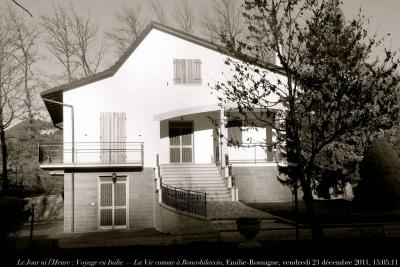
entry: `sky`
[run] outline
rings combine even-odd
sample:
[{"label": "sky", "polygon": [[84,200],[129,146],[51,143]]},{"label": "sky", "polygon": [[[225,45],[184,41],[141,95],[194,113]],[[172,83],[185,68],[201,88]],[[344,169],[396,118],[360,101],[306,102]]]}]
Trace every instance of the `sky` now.
[{"label": "sky", "polygon": [[[389,33],[390,35],[385,42],[385,46],[394,50],[400,49],[400,31],[398,28],[400,24],[400,0],[343,0],[343,9],[346,16],[349,19],[355,16],[361,8],[364,15],[370,20],[369,30],[370,34],[377,33],[379,37]],[[82,11],[90,10],[94,20],[98,21],[101,32],[102,31],[110,30],[115,22],[115,13],[121,9],[124,5],[137,5],[142,6],[142,18],[148,21],[156,19],[149,6],[149,0],[69,0],[76,8]],[[53,5],[58,3],[65,4],[68,0],[18,0],[20,4],[27,8],[33,15],[33,20],[40,20],[40,15],[49,13]],[[174,24],[173,11],[175,3],[182,1],[187,1],[197,15],[211,6],[213,0],[160,0],[166,11],[168,21]],[[0,0],[0,6],[11,2],[11,0]]]},{"label": "sky", "polygon": [[[347,18],[353,17],[361,7],[364,15],[370,19],[370,33],[377,33],[381,36],[390,32],[391,35],[385,43],[385,45],[395,50],[400,48],[400,31],[398,28],[400,24],[400,0],[343,0],[344,6],[343,5],[344,12]],[[120,9],[122,5],[139,5],[143,6],[143,14],[147,19],[151,20],[153,15],[149,10],[147,0],[71,0],[74,6],[82,10],[90,9],[93,17],[99,20],[99,24],[102,29],[110,29],[114,22],[114,14]],[[53,4],[66,2],[66,0],[17,0],[33,13],[34,19],[38,19],[41,14],[48,13],[51,9]],[[212,0],[183,0],[188,2],[195,12],[198,13],[206,6],[211,4]],[[160,0],[168,13],[173,14],[172,10],[175,2],[182,0]],[[8,3],[12,0],[0,0],[3,3]],[[173,21],[173,18],[169,17],[169,20]]]}]

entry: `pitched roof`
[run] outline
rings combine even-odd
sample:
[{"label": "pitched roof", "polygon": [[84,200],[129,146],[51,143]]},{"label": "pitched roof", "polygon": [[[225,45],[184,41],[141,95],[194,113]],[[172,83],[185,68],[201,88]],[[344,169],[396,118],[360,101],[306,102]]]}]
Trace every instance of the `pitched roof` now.
[{"label": "pitched roof", "polygon": [[[212,50],[234,57],[227,49],[209,41],[187,33],[162,24],[152,21],[148,25],[136,40],[131,45],[123,55],[108,69],[90,76],[61,85],[45,91],[41,92],[41,97],[59,102],[63,102],[63,92],[67,91],[107,78],[112,77],[141,43],[152,29],[156,29],[160,31],[174,36]],[[44,102],[46,107],[55,126],[56,125],[63,122],[63,107],[57,104],[45,101]],[[283,74],[281,67],[271,63],[260,62],[264,68],[267,67],[271,71]]]}]

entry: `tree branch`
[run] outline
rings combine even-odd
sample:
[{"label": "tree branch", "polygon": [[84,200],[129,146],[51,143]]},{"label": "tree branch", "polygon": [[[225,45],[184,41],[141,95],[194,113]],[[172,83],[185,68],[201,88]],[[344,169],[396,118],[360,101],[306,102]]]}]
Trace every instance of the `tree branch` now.
[{"label": "tree branch", "polygon": [[18,6],[26,12],[32,17],[34,16],[30,13],[30,11],[25,8],[20,4],[14,0],[11,1]]}]

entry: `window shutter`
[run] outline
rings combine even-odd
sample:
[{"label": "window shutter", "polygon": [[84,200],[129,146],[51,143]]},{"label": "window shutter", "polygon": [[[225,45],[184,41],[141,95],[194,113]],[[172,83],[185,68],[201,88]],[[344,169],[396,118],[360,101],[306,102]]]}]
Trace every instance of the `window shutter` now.
[{"label": "window shutter", "polygon": [[201,84],[201,60],[199,59],[174,59],[173,63],[174,73],[173,75],[175,84]]},{"label": "window shutter", "polygon": [[117,162],[122,163],[126,161],[126,113],[122,112],[101,112],[100,115],[100,139],[101,143],[100,147],[101,151],[101,162]]}]

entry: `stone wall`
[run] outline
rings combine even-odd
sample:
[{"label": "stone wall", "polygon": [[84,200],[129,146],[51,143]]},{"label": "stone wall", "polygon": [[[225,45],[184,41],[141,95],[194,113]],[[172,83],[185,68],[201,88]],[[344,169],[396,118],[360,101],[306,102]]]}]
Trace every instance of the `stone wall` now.
[{"label": "stone wall", "polygon": [[278,171],[276,166],[233,166],[233,174],[235,178],[235,184],[239,192],[239,200],[245,202],[263,202],[286,201],[292,201],[292,195],[291,191],[288,187],[281,184],[277,179]]}]

